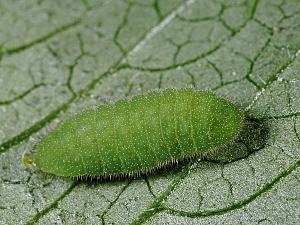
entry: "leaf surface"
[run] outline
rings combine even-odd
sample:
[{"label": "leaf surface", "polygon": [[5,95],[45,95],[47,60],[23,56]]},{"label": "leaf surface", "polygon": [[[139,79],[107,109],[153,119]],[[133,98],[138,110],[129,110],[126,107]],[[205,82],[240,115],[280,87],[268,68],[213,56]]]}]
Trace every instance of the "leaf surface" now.
[{"label": "leaf surface", "polygon": [[[300,220],[300,168],[300,44],[299,40],[300,26],[300,4],[298,0],[251,0],[203,0],[91,1],[66,1],[0,1],[0,202],[0,224],[259,224],[298,224]],[[246,117],[245,130],[238,141],[225,149],[213,152],[205,157],[139,178],[114,181],[77,182],[73,180],[46,175],[33,168],[27,169],[21,164],[22,153],[32,154],[37,142],[69,117],[85,109],[112,102],[157,88],[184,87],[188,85],[201,89],[209,89],[235,102],[245,110]]]}]

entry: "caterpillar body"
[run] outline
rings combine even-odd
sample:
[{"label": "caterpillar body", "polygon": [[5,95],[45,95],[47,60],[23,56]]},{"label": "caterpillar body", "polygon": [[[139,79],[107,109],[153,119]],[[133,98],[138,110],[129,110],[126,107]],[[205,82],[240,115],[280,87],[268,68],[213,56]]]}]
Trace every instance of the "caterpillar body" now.
[{"label": "caterpillar body", "polygon": [[137,95],[130,99],[120,100],[113,104],[102,105],[95,109],[90,109],[68,119],[58,128],[42,139],[37,145],[33,156],[27,156],[27,160],[31,161],[42,171],[60,176],[79,177],[104,177],[133,176],[150,172],[158,168],[211,151],[235,140],[242,128],[244,116],[242,111],[232,103],[225,100],[208,91],[202,91],[190,88],[173,89],[169,88],[164,90],[156,90],[144,95]]}]

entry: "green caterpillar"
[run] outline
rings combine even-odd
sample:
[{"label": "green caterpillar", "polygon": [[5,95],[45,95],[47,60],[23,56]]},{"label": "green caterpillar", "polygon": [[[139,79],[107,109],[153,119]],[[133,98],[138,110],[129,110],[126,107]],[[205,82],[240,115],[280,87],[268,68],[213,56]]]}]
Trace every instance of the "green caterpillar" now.
[{"label": "green caterpillar", "polygon": [[36,147],[35,155],[23,157],[23,164],[33,163],[42,171],[60,176],[78,177],[80,178],[89,176],[93,177],[112,178],[122,176],[134,176],[144,173],[148,173],[158,168],[205,153],[209,151],[225,145],[235,139],[242,129],[244,116],[242,111],[233,104],[207,91],[202,91],[191,88],[173,89],[169,88],[164,90],[157,90],[150,92],[146,95],[139,95],[132,98],[118,101],[113,104],[99,106],[95,109],[90,109],[68,119],[58,128],[42,139]]}]

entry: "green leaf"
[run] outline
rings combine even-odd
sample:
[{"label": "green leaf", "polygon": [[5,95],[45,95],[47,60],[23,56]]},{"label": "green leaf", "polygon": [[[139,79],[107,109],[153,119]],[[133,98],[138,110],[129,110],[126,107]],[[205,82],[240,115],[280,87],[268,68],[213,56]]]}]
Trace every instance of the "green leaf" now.
[{"label": "green leaf", "polygon": [[[66,0],[62,1],[0,1],[0,210],[0,224],[259,224],[298,224],[300,220],[300,130],[300,44],[299,40],[300,26],[300,2],[296,0],[283,1],[279,0],[194,0],[153,0],[77,1]],[[37,142],[69,117],[83,110],[149,91],[156,88],[183,87],[188,85],[201,89],[210,89],[241,106],[246,112],[245,128],[238,141],[224,149],[213,152],[205,157],[157,171],[153,174],[134,179],[126,179],[115,181],[79,181],[47,175],[34,168],[25,168],[22,164],[22,153],[32,154]]]}]

